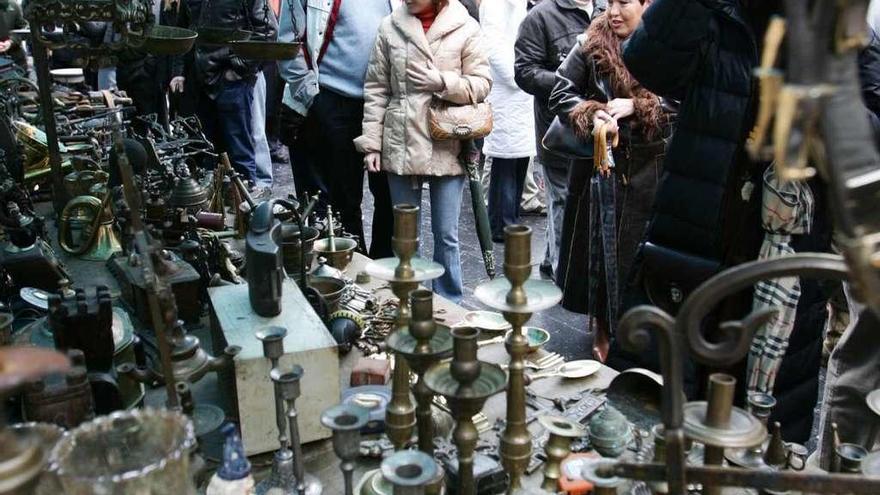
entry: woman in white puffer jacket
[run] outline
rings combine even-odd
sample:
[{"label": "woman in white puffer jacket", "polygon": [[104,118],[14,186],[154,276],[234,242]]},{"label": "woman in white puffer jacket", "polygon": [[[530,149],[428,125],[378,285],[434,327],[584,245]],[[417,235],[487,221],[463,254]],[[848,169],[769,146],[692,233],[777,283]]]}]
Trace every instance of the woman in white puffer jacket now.
[{"label": "woman in white puffer jacket", "polygon": [[536,147],[533,97],[518,88],[514,76],[514,46],[520,25],[527,15],[527,0],[483,0],[480,6],[480,19],[486,43],[490,50],[489,61],[494,84],[487,100],[492,104],[494,119],[493,131],[485,140],[483,151],[486,156],[492,158],[492,166],[489,191],[489,213],[493,239],[497,242],[503,241],[503,227],[519,222],[520,202],[530,159],[536,154]]}]

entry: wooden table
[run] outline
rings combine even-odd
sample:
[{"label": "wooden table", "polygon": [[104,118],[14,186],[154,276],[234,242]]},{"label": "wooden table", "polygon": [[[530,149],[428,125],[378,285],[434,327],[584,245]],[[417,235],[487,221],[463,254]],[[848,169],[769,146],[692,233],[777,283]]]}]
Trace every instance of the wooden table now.
[{"label": "wooden table", "polygon": [[[337,459],[328,440],[305,445],[306,471],[316,476],[324,483],[324,493],[343,493],[343,482]],[[610,368],[603,366],[600,371],[589,377],[578,380],[564,380],[560,378],[547,378],[536,382],[529,387],[539,395],[547,397],[559,397],[571,395],[592,388],[606,388],[618,373]],[[462,320],[468,311],[462,307],[435,294],[434,301],[435,317],[447,325],[452,325]],[[506,416],[506,403],[505,394],[501,393],[491,398],[487,403],[483,411],[491,423]],[[479,358],[484,361],[495,363],[506,363],[510,360],[503,344],[492,344],[479,349]],[[341,389],[345,389],[349,387],[348,381],[351,370],[362,354],[355,348],[351,353],[341,359]],[[379,280],[373,280],[369,283],[359,285],[363,288],[374,292],[381,302],[394,297],[387,283]],[[356,253],[352,262],[345,272],[347,276],[354,279],[358,272],[363,271],[370,260],[364,256]],[[364,460],[357,465],[354,478],[357,482],[366,471],[378,467],[378,462]],[[525,487],[539,487],[543,475],[539,471],[524,480]],[[496,338],[501,333],[486,333],[485,338]],[[547,352],[541,350],[534,355],[536,359]],[[534,424],[530,427],[536,431],[540,428]]]}]

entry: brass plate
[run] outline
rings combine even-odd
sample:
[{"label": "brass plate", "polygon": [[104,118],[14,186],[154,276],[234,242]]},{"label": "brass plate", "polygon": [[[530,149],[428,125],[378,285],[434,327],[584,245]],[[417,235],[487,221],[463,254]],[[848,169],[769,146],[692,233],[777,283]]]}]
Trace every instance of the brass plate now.
[{"label": "brass plate", "polygon": [[395,271],[399,263],[399,258],[386,258],[374,261],[367,265],[366,270],[369,275],[377,279],[390,282],[407,282],[420,283],[438,278],[443,275],[445,269],[437,263],[416,257],[411,260],[411,264],[415,273],[414,277],[407,279],[399,279],[395,277]]},{"label": "brass plate", "polygon": [[708,403],[704,401],[686,403],[684,407],[684,426],[685,434],[691,439],[706,445],[728,448],[748,448],[761,444],[767,437],[767,429],[759,420],[744,410],[736,407],[732,408],[730,423],[727,428],[716,428],[706,425],[706,416]]},{"label": "brass plate", "polygon": [[526,304],[518,305],[512,305],[507,302],[507,296],[511,288],[510,282],[505,278],[496,278],[477,287],[474,294],[480,302],[498,311],[520,314],[529,314],[551,308],[560,302],[562,298],[562,292],[553,282],[534,279],[527,280],[524,285],[527,299]]},{"label": "brass plate", "polygon": [[173,56],[186,54],[191,50],[196,40],[199,36],[197,32],[187,29],[171,26],[151,26],[147,30],[143,39],[142,49],[152,54]]}]

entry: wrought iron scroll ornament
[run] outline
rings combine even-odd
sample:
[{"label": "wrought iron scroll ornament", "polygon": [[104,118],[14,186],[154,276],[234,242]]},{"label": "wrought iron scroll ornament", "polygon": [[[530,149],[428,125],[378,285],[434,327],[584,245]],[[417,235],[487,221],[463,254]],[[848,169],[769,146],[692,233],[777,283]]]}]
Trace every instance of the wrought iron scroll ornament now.
[{"label": "wrought iron scroll ornament", "polygon": [[720,273],[695,290],[685,302],[676,319],[655,306],[642,306],[634,308],[625,314],[619,324],[618,337],[623,346],[633,351],[644,350],[654,337],[657,341],[664,384],[663,413],[667,447],[667,464],[635,464],[619,463],[611,469],[614,476],[650,481],[667,481],[670,495],[685,495],[688,483],[710,482],[721,485],[783,490],[821,491],[825,493],[880,493],[880,481],[845,475],[808,475],[788,473],[759,474],[749,471],[711,466],[699,467],[687,466],[685,460],[685,437],[683,425],[683,359],[686,345],[699,362],[712,366],[726,366],[740,361],[747,355],[754,334],[761,325],[775,314],[772,310],[755,312],[738,321],[720,323],[719,339],[709,340],[704,333],[703,319],[722,300],[759,281],[794,276],[841,280],[848,279],[849,271],[843,258],[837,255],[806,253],[787,257],[744,264]]},{"label": "wrought iron scroll ornament", "polygon": [[[26,7],[26,16],[29,22],[40,27],[34,31],[38,41],[49,49],[71,48],[79,50],[105,52],[140,46],[143,42],[147,27],[154,23],[149,0],[31,0]],[[118,40],[108,43],[103,43],[98,47],[93,47],[79,32],[86,22],[105,22],[112,23],[114,33],[119,35]],[[62,33],[56,33],[56,28],[61,28]]]}]

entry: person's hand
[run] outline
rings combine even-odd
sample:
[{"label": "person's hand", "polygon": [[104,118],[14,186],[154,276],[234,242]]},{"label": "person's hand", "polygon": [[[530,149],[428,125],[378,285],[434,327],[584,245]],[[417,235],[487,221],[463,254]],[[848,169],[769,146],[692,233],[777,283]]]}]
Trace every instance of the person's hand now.
[{"label": "person's hand", "polygon": [[415,89],[428,92],[439,92],[445,89],[445,83],[442,78],[440,71],[430,62],[423,65],[419,63],[411,64],[407,69],[407,77]]},{"label": "person's hand", "polygon": [[635,112],[634,101],[631,99],[622,99],[618,98],[610,101],[607,106],[609,114],[616,120],[623,119],[632,116]]},{"label": "person's hand", "polygon": [[617,120],[609,113],[604,110],[599,110],[594,114],[593,123],[593,129],[594,135],[601,125],[610,124],[607,129],[610,134],[614,134],[618,132],[618,127]]},{"label": "person's hand", "polygon": [[0,41],[0,53],[4,53],[8,51],[11,48],[12,44],[12,40],[4,40]]},{"label": "person's hand", "polygon": [[185,78],[181,76],[176,76],[170,81],[169,88],[172,93],[183,93],[185,85]]},{"label": "person's hand", "polygon": [[376,173],[380,172],[381,168],[381,153],[377,152],[372,152],[365,155],[364,160],[365,167],[368,172],[372,173]]}]

